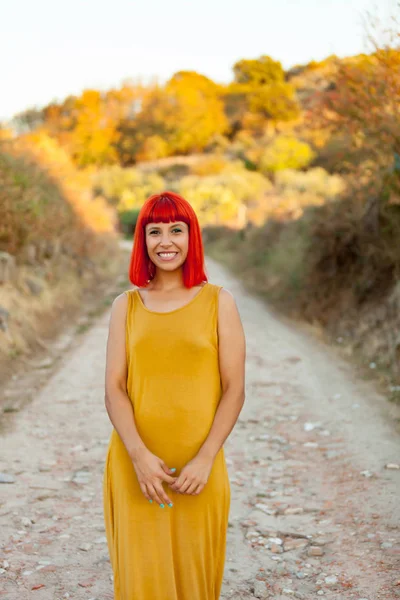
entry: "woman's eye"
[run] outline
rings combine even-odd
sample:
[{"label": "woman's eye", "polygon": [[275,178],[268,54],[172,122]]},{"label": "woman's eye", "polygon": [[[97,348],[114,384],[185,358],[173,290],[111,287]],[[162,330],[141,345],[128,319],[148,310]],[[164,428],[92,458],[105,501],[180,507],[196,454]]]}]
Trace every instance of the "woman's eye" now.
[{"label": "woman's eye", "polygon": [[[149,235],[157,234],[160,232],[156,230],[153,230],[149,232]],[[178,232],[178,233],[182,232],[182,229],[178,228],[175,228],[171,231],[174,232]]]}]

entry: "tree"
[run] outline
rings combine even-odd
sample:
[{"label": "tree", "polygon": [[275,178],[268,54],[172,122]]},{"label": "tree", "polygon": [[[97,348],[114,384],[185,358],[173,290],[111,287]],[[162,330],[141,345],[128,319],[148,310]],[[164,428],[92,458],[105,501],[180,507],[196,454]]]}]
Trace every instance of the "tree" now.
[{"label": "tree", "polygon": [[117,143],[117,148],[121,164],[126,166],[134,164],[139,160],[150,160],[166,156],[171,153],[168,143],[169,138],[173,133],[171,122],[175,108],[162,87],[156,84],[143,92],[139,103],[137,98],[135,102],[137,109],[128,116],[120,121],[118,129],[120,137]]},{"label": "tree", "polygon": [[300,113],[293,86],[285,81],[285,74],[280,62],[274,60],[268,56],[264,55],[257,59],[244,59],[237,62],[233,68],[235,79],[227,88],[225,94],[226,112],[230,120],[233,133],[248,127],[256,133],[263,133],[267,124],[275,125],[278,121],[288,121],[296,118]]},{"label": "tree", "polygon": [[80,166],[86,166],[92,164],[100,165],[112,163],[116,161],[117,155],[113,144],[118,140],[117,124],[107,110],[107,105],[99,91],[95,90],[85,90],[81,96],[76,100],[75,107],[75,125],[71,133],[71,144],[72,155],[76,163]]},{"label": "tree", "polygon": [[244,85],[248,84],[252,87],[264,86],[284,81],[284,71],[280,62],[279,61],[275,61],[269,56],[264,55],[257,59],[243,59],[235,63],[233,69],[235,77],[235,82]]},{"label": "tree", "polygon": [[34,131],[38,127],[42,125],[44,121],[44,117],[43,110],[39,109],[35,107],[32,107],[20,112],[13,116],[11,124],[16,128],[18,134],[28,133]]},{"label": "tree", "polygon": [[207,77],[192,71],[181,71],[174,74],[167,84],[165,90],[174,108],[170,113],[168,123],[172,134],[169,138],[169,142],[174,153],[185,153],[203,150],[211,139],[217,134],[225,134],[228,124],[224,111],[220,87]]},{"label": "tree", "polygon": [[269,85],[264,85],[260,86],[249,94],[248,101],[250,112],[260,115],[266,119],[275,123],[281,121],[289,121],[295,119],[299,113],[299,108],[296,101],[293,86],[283,81],[281,82],[275,82]]},{"label": "tree", "polygon": [[345,131],[349,134],[351,142],[355,148],[368,149],[377,159],[390,155],[394,161],[394,153],[400,154],[400,50],[393,48],[382,48],[370,55],[362,55],[346,61],[337,61],[337,72],[334,83],[329,90],[316,95],[308,116],[309,123],[314,127],[324,127],[332,134]]},{"label": "tree", "polygon": [[278,136],[267,147],[261,156],[260,165],[261,172],[268,175],[277,171],[285,169],[299,169],[307,167],[314,157],[314,153],[308,144],[292,137],[284,136]]},{"label": "tree", "polygon": [[121,143],[127,153],[127,143],[136,160],[149,160],[175,154],[186,154],[203,150],[215,135],[223,134],[226,130],[228,125],[221,97],[221,90],[219,86],[206,77],[195,72],[183,71],[174,74],[164,87],[157,85],[150,89],[144,97],[141,109],[134,119],[127,123],[122,124],[120,129],[122,136]]}]

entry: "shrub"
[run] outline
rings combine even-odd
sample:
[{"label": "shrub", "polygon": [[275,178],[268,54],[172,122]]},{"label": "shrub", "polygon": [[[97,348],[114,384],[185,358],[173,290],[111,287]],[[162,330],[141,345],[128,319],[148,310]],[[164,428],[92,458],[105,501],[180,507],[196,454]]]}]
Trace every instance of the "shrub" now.
[{"label": "shrub", "polygon": [[244,224],[253,212],[258,210],[262,206],[266,192],[272,188],[271,182],[259,173],[250,172],[242,167],[240,161],[227,165],[221,173],[202,177],[193,175],[182,178],[177,184],[178,190],[193,206],[197,213],[202,225],[230,224],[234,226],[240,226]]},{"label": "shrub", "polygon": [[139,208],[130,210],[124,211],[119,212],[119,216],[122,232],[133,237],[135,231],[136,225],[140,210]]},{"label": "shrub", "polygon": [[218,156],[211,156],[202,160],[197,163],[193,164],[190,170],[191,174],[201,176],[219,174],[228,166],[228,161],[222,157]]},{"label": "shrub", "polygon": [[268,175],[284,169],[299,169],[307,167],[314,158],[314,152],[308,144],[293,137],[279,136],[265,149],[261,156],[259,166],[261,172]]},{"label": "shrub", "polygon": [[115,223],[114,213],[101,198],[93,198],[88,193],[89,179],[84,172],[77,172],[65,152],[55,140],[42,133],[28,135],[21,138],[2,142],[0,146],[0,249],[18,256],[27,244],[40,246],[57,240],[57,244],[65,247],[71,255],[85,256],[98,250],[98,243],[102,233],[113,234]]},{"label": "shrub", "polygon": [[343,178],[338,175],[331,175],[321,167],[316,167],[304,172],[288,169],[279,171],[275,176],[275,185],[278,192],[284,194],[290,192],[297,194],[309,193],[315,195],[328,199],[334,198],[344,191],[345,185]]},{"label": "shrub", "polygon": [[157,174],[153,173],[147,173],[135,168],[123,168],[117,165],[102,169],[94,175],[93,182],[93,186],[96,191],[104,196],[110,203],[116,207],[119,213],[141,207],[145,200],[151,195],[160,191],[164,188],[164,179]]}]

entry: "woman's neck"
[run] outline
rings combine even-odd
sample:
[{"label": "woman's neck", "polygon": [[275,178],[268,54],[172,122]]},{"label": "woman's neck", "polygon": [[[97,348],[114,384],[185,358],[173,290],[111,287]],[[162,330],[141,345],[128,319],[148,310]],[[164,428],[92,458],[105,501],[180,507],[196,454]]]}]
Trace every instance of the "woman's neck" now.
[{"label": "woman's neck", "polygon": [[147,288],[150,289],[164,290],[166,291],[185,287],[184,285],[183,278],[182,269],[178,269],[174,271],[170,272],[164,271],[157,269],[154,277],[148,285]]}]

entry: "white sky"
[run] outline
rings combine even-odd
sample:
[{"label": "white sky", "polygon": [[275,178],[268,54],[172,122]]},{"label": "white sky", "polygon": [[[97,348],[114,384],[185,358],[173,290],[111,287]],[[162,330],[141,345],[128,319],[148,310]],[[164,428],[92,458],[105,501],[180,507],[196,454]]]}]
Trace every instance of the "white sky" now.
[{"label": "white sky", "polygon": [[156,76],[163,83],[179,70],[195,70],[220,83],[232,81],[232,64],[243,58],[256,58],[264,54],[281,61],[285,68],[313,60],[319,60],[331,54],[342,56],[368,51],[363,24],[363,17],[368,9],[387,17],[393,9],[394,0],[140,0],[71,0],[64,2],[45,0],[0,0],[0,120],[7,119],[17,112],[33,106],[41,107],[53,100],[61,100],[71,94],[78,94],[85,88],[106,89],[119,86],[124,79],[142,77],[143,83]]}]

